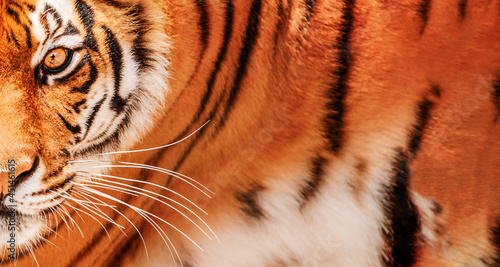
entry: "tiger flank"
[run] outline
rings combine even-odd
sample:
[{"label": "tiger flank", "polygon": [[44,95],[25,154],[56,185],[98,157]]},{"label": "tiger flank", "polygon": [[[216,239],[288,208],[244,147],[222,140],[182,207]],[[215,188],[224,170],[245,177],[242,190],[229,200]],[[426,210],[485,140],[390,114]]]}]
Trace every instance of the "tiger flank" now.
[{"label": "tiger flank", "polygon": [[279,267],[500,266],[500,6],[499,0],[31,0],[0,0],[0,262],[2,266],[85,266]]}]

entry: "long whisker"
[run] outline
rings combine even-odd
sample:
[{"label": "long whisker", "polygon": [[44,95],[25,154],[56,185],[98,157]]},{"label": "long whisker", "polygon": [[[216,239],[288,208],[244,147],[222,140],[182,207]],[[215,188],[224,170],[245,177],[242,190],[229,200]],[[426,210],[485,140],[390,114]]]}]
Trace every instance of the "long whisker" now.
[{"label": "long whisker", "polygon": [[91,175],[92,178],[96,178],[95,176],[103,177],[126,181],[140,183],[154,186],[155,187],[159,188],[174,194],[180,197],[185,200],[198,209],[206,215],[209,215],[205,211],[193,202],[186,197],[173,190],[169,188],[158,185],[154,183],[135,179],[131,179],[120,177],[110,175],[100,174],[88,172],[83,172],[90,175]]},{"label": "long whisker", "polygon": [[[144,246],[146,252],[146,256],[149,260],[149,255],[146,243],[142,235],[139,230],[133,222],[121,212],[112,206],[109,206],[111,209],[120,215],[131,224],[134,229],[136,230],[140,237]],[[90,194],[91,193],[96,190],[94,190],[87,188],[83,185],[78,184],[81,188],[85,190],[90,193],[81,192],[80,190],[80,192],[81,194],[100,202],[104,204],[105,202]],[[124,232],[125,236],[127,236],[126,232],[125,234]]]},{"label": "long whisker", "polygon": [[79,196],[83,198],[88,201],[92,205],[95,212],[98,212],[107,220],[113,221],[113,219],[105,213],[99,208],[97,204],[99,204],[105,207],[115,207],[116,209],[116,206],[112,206],[106,203],[104,204],[100,203],[96,203],[92,201],[89,200],[88,197],[85,196],[79,192],[74,192],[74,194]]},{"label": "long whisker", "polygon": [[119,154],[134,153],[151,151],[166,148],[180,143],[186,140],[195,134],[208,124],[211,121],[209,120],[196,130],[187,136],[178,141],[165,145],[157,147],[145,149],[136,150],[124,151],[118,151],[105,153],[97,154],[94,156],[114,155]]},{"label": "long whisker", "polygon": [[32,248],[30,248],[29,251],[35,261],[35,263],[36,263],[38,267],[40,267],[40,266],[37,260]]},{"label": "long whisker", "polygon": [[84,187],[81,188],[83,189],[92,192],[97,195],[107,198],[118,203],[120,203],[131,208],[136,211],[140,211],[159,220],[163,222],[167,225],[169,226],[182,235],[202,251],[204,251],[198,244],[183,232],[179,229],[170,223],[163,219],[157,216],[156,215],[134,206],[129,204],[114,197],[96,190],[90,188],[89,189],[87,185],[77,184]]},{"label": "long whisker", "polygon": [[213,239],[196,223],[190,218],[179,210],[171,205],[159,199],[144,193],[135,190],[138,190],[164,198],[173,202],[179,205],[187,210],[197,218],[211,231],[214,236],[216,236],[214,232],[210,228],[198,215],[191,210],[180,203],[167,197],[157,193],[141,188],[117,182],[109,181],[103,179],[97,178],[93,178],[95,179],[106,182],[128,187],[130,188],[134,188],[134,190],[123,188],[93,181],[86,181],[93,184],[107,187],[111,187],[115,189],[125,190],[145,196],[155,200],[171,208],[180,214],[194,225],[211,240]]},{"label": "long whisker", "polygon": [[[71,216],[64,206],[61,206],[61,211],[65,213],[70,220],[74,226],[76,226],[80,233],[83,239],[84,238],[85,238],[81,229],[76,222]],[[64,202],[64,205],[68,205],[68,202]]]},{"label": "long whisker", "polygon": [[[110,168],[126,168],[145,169],[160,172],[175,177],[184,182],[190,185],[211,199],[212,197],[197,186],[190,182],[193,182],[199,185],[210,193],[215,194],[203,185],[194,179],[185,175],[169,170],[162,168],[143,164],[125,163],[125,165],[112,165],[114,164],[109,165],[91,166],[83,167],[82,169]],[[69,163],[76,163],[97,162],[102,162],[95,160],[82,160],[80,161],[69,161]]]},{"label": "long whisker", "polygon": [[[85,208],[96,215],[97,216],[104,219],[109,222],[116,226],[125,234],[122,230],[126,228],[124,226],[120,225],[111,219],[109,219],[101,215],[93,210],[83,201],[74,198],[68,197],[68,199],[70,199],[74,201],[79,204],[80,204],[81,207]],[[101,222],[96,218],[94,216],[83,210],[72,206],[69,204],[74,210],[80,211],[89,216],[98,222],[102,227],[105,231],[111,242],[112,240],[112,239],[107,230]]]}]

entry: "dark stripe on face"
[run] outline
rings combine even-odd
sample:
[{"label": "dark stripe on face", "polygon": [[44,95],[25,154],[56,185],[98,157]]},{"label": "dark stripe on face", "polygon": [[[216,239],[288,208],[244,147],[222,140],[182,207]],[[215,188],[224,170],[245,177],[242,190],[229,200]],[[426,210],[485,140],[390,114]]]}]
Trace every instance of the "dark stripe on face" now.
[{"label": "dark stripe on face", "polygon": [[130,20],[134,22],[137,27],[134,31],[135,35],[131,52],[136,60],[139,64],[139,71],[142,71],[150,67],[150,62],[155,60],[151,56],[151,51],[147,47],[148,42],[143,37],[151,30],[151,26],[149,21],[145,17],[144,11],[144,7],[138,3],[133,6],[127,9],[126,16],[130,17]]},{"label": "dark stripe on face", "polygon": [[31,32],[29,28],[30,27],[24,26],[22,27],[24,28],[26,35],[26,43],[28,47],[28,48],[32,48]]},{"label": "dark stripe on face", "polygon": [[94,143],[86,148],[79,151],[75,153],[75,157],[85,156],[91,154],[95,154],[102,153],[106,152],[106,149],[117,149],[120,143],[120,139],[121,133],[125,131],[130,125],[130,114],[131,110],[130,109],[125,112],[124,118],[112,133],[109,133],[109,130],[105,131],[105,133],[110,134],[104,140],[98,143]]},{"label": "dark stripe on face", "polygon": [[394,175],[392,179],[391,185],[387,188],[386,193],[384,208],[386,216],[386,225],[382,229],[386,242],[386,246],[385,257],[382,258],[386,266],[412,266],[416,261],[416,252],[418,247],[417,242],[421,228],[419,215],[416,207],[413,203],[409,195],[409,188],[410,172],[408,164],[409,158],[400,151],[393,168]]},{"label": "dark stripe on face", "polygon": [[68,24],[64,31],[62,35],[65,36],[77,35],[81,33],[80,32],[71,22],[68,22]]},{"label": "dark stripe on face", "polygon": [[10,36],[11,38],[14,42],[17,48],[21,48],[21,46],[16,37],[15,36],[15,35],[11,29],[10,34]]},{"label": "dark stripe on face", "polygon": [[[87,94],[91,86],[94,84],[98,77],[98,71],[92,61],[89,61],[90,70],[89,79],[79,88],[76,87],[72,88],[71,93],[79,92],[80,93]],[[90,55],[89,58],[90,60]]]},{"label": "dark stripe on face", "polygon": [[460,21],[462,21],[464,20],[466,16],[467,6],[467,0],[460,0],[458,4],[459,15],[460,17]]},{"label": "dark stripe on face", "polygon": [[98,51],[97,43],[94,35],[92,31],[95,22],[94,21],[94,14],[92,10],[87,4],[80,0],[76,0],[76,8],[80,16],[81,23],[83,24],[86,31],[86,35],[84,43],[88,47],[92,50],[96,52]]},{"label": "dark stripe on face", "polygon": [[255,0],[252,5],[248,18],[246,31],[242,49],[238,60],[237,69],[233,85],[229,93],[228,99],[222,115],[217,126],[213,138],[217,135],[224,126],[228,116],[232,110],[238,98],[239,93],[241,90],[241,85],[247,71],[249,61],[253,51],[259,33],[258,29],[259,29],[260,16],[262,3],[261,0]]},{"label": "dark stripe on face", "polygon": [[499,75],[492,83],[493,90],[492,93],[492,98],[493,104],[496,110],[496,113],[494,117],[494,121],[495,123],[497,122],[500,115],[500,77]]},{"label": "dark stripe on face", "polygon": [[107,96],[106,93],[101,100],[92,108],[92,111],[85,124],[87,129],[85,134],[83,138],[81,139],[83,140],[86,138],[94,121],[96,115],[99,111],[101,107]]},{"label": "dark stripe on face", "polygon": [[6,14],[10,16],[16,23],[21,24],[20,17],[19,13],[16,11],[12,9],[8,6],[7,6],[6,10]]},{"label": "dark stripe on face", "polygon": [[315,196],[324,180],[324,170],[323,168],[327,160],[319,155],[318,157],[312,160],[311,168],[310,179],[306,181],[306,185],[302,189],[300,192],[301,197],[300,204],[301,209]]},{"label": "dark stripe on face", "polygon": [[263,211],[258,201],[258,194],[265,189],[262,185],[253,185],[246,191],[238,191],[235,193],[235,197],[242,205],[241,209],[244,213],[250,217],[257,219],[261,219],[264,215]]},{"label": "dark stripe on face", "polygon": [[48,5],[46,5],[44,10],[44,14],[42,17],[47,23],[48,25],[47,16],[49,14],[51,14],[56,22],[57,23],[57,27],[51,32],[51,36],[52,35],[59,30],[62,26],[62,19],[60,15],[52,6]]},{"label": "dark stripe on face", "polygon": [[344,100],[348,89],[349,75],[351,60],[350,41],[350,37],[353,26],[353,22],[354,18],[353,13],[355,2],[354,0],[344,0],[343,14],[340,27],[340,36],[336,44],[338,52],[337,58],[339,66],[333,73],[336,80],[332,86],[328,93],[329,102],[327,105],[328,114],[325,120],[326,136],[330,144],[330,148],[333,152],[337,152],[342,148],[343,134],[343,119],[345,112]]},{"label": "dark stripe on face", "polygon": [[78,102],[73,105],[73,108],[76,113],[80,113],[81,112],[80,107],[84,104],[85,104],[87,100],[85,99],[82,100]]},{"label": "dark stripe on face", "polygon": [[[75,176],[76,175],[73,175],[69,177],[65,179],[65,180],[58,184],[53,185],[49,188],[36,192],[31,194],[31,196],[36,196],[43,195],[54,192],[58,190],[63,188],[71,182],[72,182]],[[63,197],[65,196],[60,196]]]},{"label": "dark stripe on face", "polygon": [[111,101],[111,109],[119,114],[123,111],[126,104],[126,100],[122,99],[119,95],[119,91],[121,86],[122,75],[123,65],[123,53],[122,49],[117,40],[115,36],[107,26],[102,26],[102,27],[106,34],[106,43],[111,60],[114,76],[114,95]]},{"label": "dark stripe on face", "polygon": [[422,21],[422,26],[420,32],[420,34],[423,34],[425,31],[429,17],[429,13],[431,2],[431,0],[422,0],[418,7],[418,9],[417,11]]},{"label": "dark stripe on face", "polygon": [[66,128],[74,134],[77,134],[81,132],[81,129],[79,125],[73,126],[59,113],[57,113],[60,118],[63,122]]}]

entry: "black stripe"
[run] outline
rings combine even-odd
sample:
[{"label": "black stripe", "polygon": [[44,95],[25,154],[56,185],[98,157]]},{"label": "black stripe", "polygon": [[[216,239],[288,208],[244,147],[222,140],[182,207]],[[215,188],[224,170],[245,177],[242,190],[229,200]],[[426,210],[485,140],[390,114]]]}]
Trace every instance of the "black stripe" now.
[{"label": "black stripe", "polygon": [[458,4],[458,8],[459,12],[460,21],[463,21],[465,19],[467,10],[467,0],[460,0]]},{"label": "black stripe", "polygon": [[47,14],[51,14],[55,20],[57,24],[57,27],[51,32],[51,36],[52,35],[58,31],[62,26],[62,19],[59,13],[51,6],[47,4],[45,7],[44,12],[44,16],[42,16],[46,21],[47,17]]},{"label": "black stripe", "polygon": [[44,195],[48,193],[53,192],[57,190],[62,188],[71,182],[72,182],[75,176],[76,175],[73,175],[69,177],[65,179],[65,180],[58,184],[53,185],[49,188],[36,192],[32,193],[31,196],[35,196]]},{"label": "black stripe", "polygon": [[82,100],[76,103],[72,106],[74,110],[76,113],[80,113],[81,112],[80,107],[84,104],[85,104],[87,100],[85,99]]},{"label": "black stripe", "polygon": [[79,125],[73,126],[59,113],[57,113],[60,118],[63,122],[66,128],[74,134],[77,134],[81,132],[81,129]]},{"label": "black stripe", "polygon": [[259,32],[259,27],[261,8],[262,4],[261,0],[255,0],[252,5],[248,18],[246,31],[242,49],[241,50],[237,64],[238,68],[236,72],[233,84],[228,96],[227,103],[214,133],[214,138],[224,126],[229,114],[237,101],[243,79],[245,77],[247,70],[249,61],[253,51]]},{"label": "black stripe", "polygon": [[96,40],[94,35],[92,31],[92,29],[94,25],[94,14],[91,8],[84,2],[80,0],[77,0],[75,4],[80,17],[81,23],[83,24],[86,31],[86,35],[84,43],[88,47],[92,50],[97,52],[98,48]]},{"label": "black stripe", "polygon": [[19,13],[16,11],[12,9],[8,6],[7,6],[6,10],[6,14],[10,16],[13,20],[19,24],[21,24],[20,17]]},{"label": "black stripe", "polygon": [[420,32],[420,34],[423,34],[425,31],[428,21],[429,17],[429,13],[431,2],[431,0],[422,0],[419,5],[417,11],[422,21],[422,26]]},{"label": "black stripe", "polygon": [[315,3],[316,5],[316,0],[305,0],[305,5],[306,9],[305,16],[306,21],[310,21],[311,17],[312,19]]},{"label": "black stripe", "polygon": [[189,130],[199,119],[207,107],[207,104],[213,93],[213,89],[217,75],[220,71],[220,67],[222,63],[226,57],[229,44],[233,32],[234,12],[232,1],[228,1],[226,8],[226,14],[223,41],[220,49],[210,77],[207,82],[207,89],[200,103],[199,108],[194,118],[192,119],[190,124],[181,135],[179,139],[186,135]]},{"label": "black stripe", "polygon": [[80,140],[84,140],[87,136],[92,126],[96,115],[99,111],[107,96],[106,93],[103,98],[92,108],[92,111],[85,124],[87,129],[85,134],[83,138]]},{"label": "black stripe", "polygon": [[258,202],[258,194],[265,189],[262,185],[255,184],[250,186],[250,188],[245,191],[237,191],[235,194],[235,198],[242,204],[241,209],[248,216],[256,219],[260,219],[264,217],[264,214],[262,208]]},{"label": "black stripe", "polygon": [[434,105],[431,101],[425,98],[418,103],[417,122],[413,127],[409,145],[409,152],[414,156],[417,152],[420,146],[421,141],[425,128],[429,121],[430,117],[430,112]]},{"label": "black stripe", "polygon": [[120,243],[116,245],[112,255],[107,255],[108,261],[104,266],[113,267],[119,267],[123,266],[123,260],[127,259],[126,255],[134,254],[138,249],[143,249],[140,247],[142,244],[141,236],[138,234],[143,231],[143,229],[146,224],[144,219],[144,222],[132,236],[128,238],[123,239]]},{"label": "black stripe", "polygon": [[115,36],[110,29],[103,25],[102,27],[106,34],[106,43],[111,60],[114,76],[114,94],[112,99],[110,108],[118,114],[123,112],[125,106],[127,101],[121,98],[119,94],[120,89],[121,85],[123,66],[123,53],[122,49],[117,40]]},{"label": "black stripe", "polygon": [[[113,132],[108,135],[104,140],[98,143],[91,144],[91,145],[75,153],[75,157],[79,157],[91,154],[95,154],[102,153],[107,152],[105,151],[113,148],[117,149],[121,139],[121,133],[125,132],[125,131],[130,125],[130,115],[129,113],[133,110],[129,109],[125,113],[125,114],[123,119]],[[104,131],[107,133],[109,131]]]},{"label": "black stripe", "polygon": [[152,53],[148,47],[148,41],[144,37],[151,29],[152,25],[146,18],[144,12],[144,8],[141,4],[137,4],[128,8],[126,16],[130,17],[130,20],[133,21],[137,28],[136,27],[134,31],[135,35],[131,52],[135,59],[139,64],[139,71],[143,71],[148,68],[151,67],[150,62],[155,59],[151,57]]},{"label": "black stripe", "polygon": [[325,126],[326,130],[325,135],[330,144],[330,151],[337,152],[341,149],[344,136],[343,123],[343,118],[345,114],[345,106],[344,101],[348,88],[350,64],[351,64],[350,37],[353,26],[354,15],[353,13],[355,2],[354,0],[345,0],[342,12],[342,23],[340,26],[340,36],[337,41],[337,47],[338,53],[336,65],[339,65],[337,69],[333,72],[333,75],[336,79],[328,93],[329,102],[327,105],[328,114],[325,120]]},{"label": "black stripe", "polygon": [[306,181],[306,185],[302,189],[300,192],[301,197],[300,204],[301,209],[315,196],[318,191],[320,186],[323,182],[324,178],[324,166],[327,160],[319,155],[318,157],[312,160],[311,168],[310,179]]},{"label": "black stripe", "polygon": [[410,172],[409,167],[409,158],[402,152],[400,152],[393,166],[394,175],[391,184],[385,191],[386,199],[384,206],[386,217],[386,225],[381,229],[385,236],[386,246],[385,257],[382,258],[386,266],[399,266],[403,267],[412,266],[416,261],[416,252],[418,248],[417,242],[421,228],[419,214],[409,195]]},{"label": "black stripe", "polygon": [[495,224],[491,227],[489,236],[490,242],[491,244],[494,249],[494,253],[487,259],[483,259],[483,262],[488,265],[486,266],[492,267],[496,267],[500,266],[500,217],[499,217],[495,220]]},{"label": "black stripe", "polygon": [[[208,102],[212,95],[215,82],[217,75],[220,71],[220,66],[225,59],[226,58],[228,46],[232,36],[234,17],[234,12],[232,0],[229,0],[226,5],[225,10],[226,10],[224,31],[223,42],[220,49],[210,77],[207,82],[207,89],[200,103],[199,109],[189,124],[173,141],[178,141],[187,135],[190,130],[201,117],[202,113],[206,110]],[[197,143],[199,139],[198,137],[204,134],[207,127],[203,127],[198,133],[185,151],[182,156],[173,169],[175,171],[179,169],[191,151]],[[156,165],[169,148],[165,148],[158,151],[151,159],[151,165],[157,166]],[[219,105],[218,101],[214,106],[208,115],[209,119],[213,118],[215,112]],[[171,176],[167,181],[166,185],[172,180]]]},{"label": "black stripe", "polygon": [[276,28],[274,36],[274,46],[275,44],[274,51],[275,56],[278,50],[279,49],[278,44],[279,37],[283,30],[285,19],[285,12],[284,8],[283,3],[284,0],[279,0],[279,1],[277,4],[277,8],[278,14],[277,12],[278,19],[276,24]]},{"label": "black stripe", "polygon": [[89,79],[80,87],[79,88],[75,87],[72,88],[71,93],[79,92],[80,93],[87,94],[91,86],[94,84],[98,77],[98,71],[95,65],[90,61],[89,62],[90,70]]},{"label": "black stripe", "polygon": [[31,40],[32,38],[30,29],[25,24],[23,27],[25,31],[26,35],[26,43],[29,49],[32,48],[32,40]]},{"label": "black stripe", "polygon": [[70,22],[68,22],[68,24],[63,33],[62,36],[76,35],[80,34],[80,31]]},{"label": "black stripe", "polygon": [[11,38],[14,42],[17,48],[21,48],[21,46],[16,37],[15,36],[15,35],[11,29],[10,34],[10,36]]},{"label": "black stripe", "polygon": [[207,10],[207,5],[205,0],[196,0],[197,7],[200,17],[198,22],[198,26],[200,33],[200,38],[201,50],[200,50],[198,62],[193,73],[187,83],[189,85],[194,78],[198,71],[206,52],[206,50],[208,47],[208,39],[210,30],[209,21],[209,16]]},{"label": "black stripe", "polygon": [[209,17],[205,0],[197,0],[197,7],[200,14],[199,22],[198,22],[200,33],[200,41],[202,45],[202,48],[200,54],[200,58],[199,63],[203,57],[208,46],[208,40],[210,29],[210,24]]},{"label": "black stripe", "polygon": [[496,110],[496,113],[494,117],[494,121],[495,123],[497,122],[500,115],[500,76],[496,78],[492,83],[493,90],[491,94],[492,94],[492,100]]}]

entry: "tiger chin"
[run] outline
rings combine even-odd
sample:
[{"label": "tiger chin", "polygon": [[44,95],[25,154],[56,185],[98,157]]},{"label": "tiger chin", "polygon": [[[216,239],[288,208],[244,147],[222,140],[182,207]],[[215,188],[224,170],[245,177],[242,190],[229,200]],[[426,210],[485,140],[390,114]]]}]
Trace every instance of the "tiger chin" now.
[{"label": "tiger chin", "polygon": [[500,147],[498,118],[500,113],[500,12],[497,1],[431,1],[307,0],[303,1],[261,0],[0,0],[0,263],[19,266],[267,266],[498,266],[500,259],[500,203],[499,185]]}]

